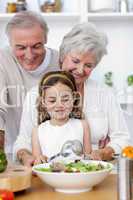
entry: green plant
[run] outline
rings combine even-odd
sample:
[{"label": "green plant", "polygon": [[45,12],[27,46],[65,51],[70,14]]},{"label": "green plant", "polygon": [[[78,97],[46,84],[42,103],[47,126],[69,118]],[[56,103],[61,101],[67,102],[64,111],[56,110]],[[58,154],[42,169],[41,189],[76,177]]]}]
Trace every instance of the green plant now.
[{"label": "green plant", "polygon": [[113,86],[113,82],[112,78],[113,74],[112,72],[108,72],[104,74],[105,84],[106,84],[111,87]]},{"label": "green plant", "polygon": [[127,79],[128,86],[133,86],[133,74],[132,74],[128,76]]}]

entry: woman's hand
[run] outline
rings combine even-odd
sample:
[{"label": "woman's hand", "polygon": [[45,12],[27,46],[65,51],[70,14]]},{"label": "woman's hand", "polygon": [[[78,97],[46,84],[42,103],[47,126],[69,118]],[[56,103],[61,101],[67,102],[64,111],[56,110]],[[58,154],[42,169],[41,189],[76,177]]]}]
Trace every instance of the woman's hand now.
[{"label": "woman's hand", "polygon": [[96,160],[102,160],[102,156],[100,150],[93,150],[89,155],[89,159]]},{"label": "woman's hand", "polygon": [[112,157],[114,153],[114,150],[110,147],[105,147],[105,148],[97,150],[93,150],[90,155],[90,158],[94,160],[108,160],[106,161],[112,160]]}]

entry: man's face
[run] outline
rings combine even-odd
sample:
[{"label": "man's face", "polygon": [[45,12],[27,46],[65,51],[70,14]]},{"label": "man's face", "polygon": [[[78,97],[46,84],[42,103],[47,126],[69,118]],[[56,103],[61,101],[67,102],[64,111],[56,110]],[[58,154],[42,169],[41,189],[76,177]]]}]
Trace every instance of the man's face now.
[{"label": "man's face", "polygon": [[14,54],[20,64],[24,69],[29,71],[31,70],[35,70],[42,62],[45,56],[45,49],[44,44],[46,43],[46,39],[44,35],[44,31],[42,29],[39,25],[35,25],[35,26],[28,28],[19,29],[21,28],[15,28],[11,31],[10,36],[10,44]]}]

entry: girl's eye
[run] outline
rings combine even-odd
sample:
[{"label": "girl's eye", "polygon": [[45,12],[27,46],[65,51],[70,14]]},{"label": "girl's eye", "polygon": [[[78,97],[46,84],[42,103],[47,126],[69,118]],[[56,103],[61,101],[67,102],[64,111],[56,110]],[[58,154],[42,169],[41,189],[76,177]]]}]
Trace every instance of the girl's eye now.
[{"label": "girl's eye", "polygon": [[55,103],[57,101],[53,100],[51,100],[47,102],[51,103]]},{"label": "girl's eye", "polygon": [[69,101],[69,98],[65,99],[62,99],[62,102],[66,102]]},{"label": "girl's eye", "polygon": [[56,102],[56,99],[46,99],[47,104],[48,103],[52,103],[51,104]]},{"label": "girl's eye", "polygon": [[79,62],[79,60],[72,60],[73,63],[78,64]]}]

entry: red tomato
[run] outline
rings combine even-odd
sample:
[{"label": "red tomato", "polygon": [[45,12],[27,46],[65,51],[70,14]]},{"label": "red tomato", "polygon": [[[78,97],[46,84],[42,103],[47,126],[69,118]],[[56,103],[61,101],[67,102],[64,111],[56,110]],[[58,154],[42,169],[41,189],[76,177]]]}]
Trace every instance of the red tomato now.
[{"label": "red tomato", "polygon": [[14,193],[11,191],[4,189],[0,189],[0,200],[14,200]]}]

